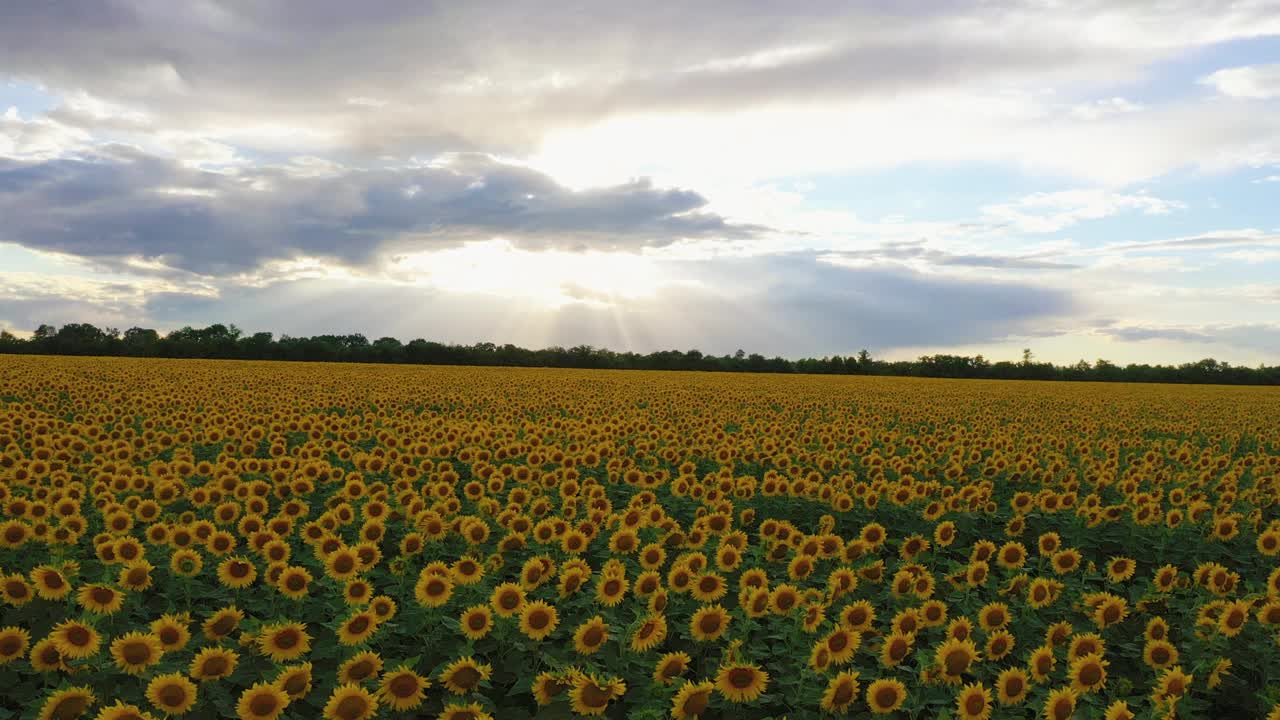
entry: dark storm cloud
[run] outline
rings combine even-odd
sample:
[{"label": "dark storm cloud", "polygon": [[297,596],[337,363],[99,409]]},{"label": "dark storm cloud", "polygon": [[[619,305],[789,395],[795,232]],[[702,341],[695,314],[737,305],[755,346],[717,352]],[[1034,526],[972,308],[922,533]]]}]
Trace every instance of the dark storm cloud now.
[{"label": "dark storm cloud", "polygon": [[690,190],[656,188],[646,180],[579,192],[569,191],[541,173],[479,155],[458,155],[445,164],[368,170],[344,170],[318,175],[280,167],[245,169],[232,173],[196,169],[125,146],[109,146],[90,156],[27,163],[0,159],[0,240],[102,261],[136,258],[156,260],[178,269],[214,276],[252,269],[268,260],[310,256],[332,258],[351,264],[365,264],[386,253],[439,248],[501,236],[520,248],[613,250],[665,245],[682,238],[748,237],[761,228],[727,223],[721,216],[703,211],[707,199]]}]

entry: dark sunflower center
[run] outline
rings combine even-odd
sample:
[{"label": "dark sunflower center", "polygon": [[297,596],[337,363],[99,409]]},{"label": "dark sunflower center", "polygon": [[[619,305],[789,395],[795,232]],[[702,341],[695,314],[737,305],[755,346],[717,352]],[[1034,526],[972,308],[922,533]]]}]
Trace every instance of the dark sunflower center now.
[{"label": "dark sunflower center", "polygon": [[729,673],[728,678],[730,685],[735,688],[740,690],[748,688],[752,686],[756,676],[754,671],[748,668],[734,668]]}]

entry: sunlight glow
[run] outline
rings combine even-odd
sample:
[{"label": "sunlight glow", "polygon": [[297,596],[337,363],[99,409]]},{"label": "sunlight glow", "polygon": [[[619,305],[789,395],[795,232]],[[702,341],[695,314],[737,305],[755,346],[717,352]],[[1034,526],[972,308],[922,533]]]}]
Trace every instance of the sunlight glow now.
[{"label": "sunlight glow", "polygon": [[477,293],[524,298],[548,308],[559,308],[572,303],[580,303],[600,307],[611,306],[617,301],[652,297],[659,288],[667,284],[653,259],[640,254],[613,252],[595,252],[531,251],[517,248],[505,240],[470,243],[458,248],[401,256],[390,271],[399,279],[409,279],[447,291]]}]

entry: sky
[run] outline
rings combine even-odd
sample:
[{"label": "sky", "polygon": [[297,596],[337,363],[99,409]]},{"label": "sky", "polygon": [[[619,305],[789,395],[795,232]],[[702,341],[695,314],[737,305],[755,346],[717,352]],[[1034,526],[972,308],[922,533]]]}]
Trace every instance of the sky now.
[{"label": "sky", "polygon": [[796,358],[858,352],[895,360],[942,352],[1015,360],[1029,347],[1040,360],[1178,363],[1209,357],[1245,365],[1280,363],[1280,0],[1049,0],[582,2],[258,0],[70,0],[0,5],[0,328],[27,334],[41,323],[172,329],[220,322],[280,334],[351,333],[467,343],[752,352]]}]

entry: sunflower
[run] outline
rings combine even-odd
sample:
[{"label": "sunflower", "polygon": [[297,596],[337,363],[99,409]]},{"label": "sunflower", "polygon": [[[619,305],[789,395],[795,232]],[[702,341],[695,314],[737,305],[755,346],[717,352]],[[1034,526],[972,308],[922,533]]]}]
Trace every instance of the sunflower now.
[{"label": "sunflower", "polygon": [[1045,644],[1052,647],[1056,647],[1065,644],[1071,639],[1075,629],[1072,623],[1068,621],[1061,621],[1051,625],[1046,629],[1045,638]]},{"label": "sunflower", "polygon": [[684,674],[688,669],[692,661],[690,656],[684,652],[673,652],[662,655],[655,664],[652,678],[655,682],[665,685],[672,683],[678,677]]},{"label": "sunflower", "polygon": [[837,627],[824,638],[822,642],[830,653],[831,662],[835,664],[842,664],[850,660],[861,644],[862,634],[842,627]]},{"label": "sunflower", "polygon": [[1095,692],[1106,685],[1107,677],[1106,669],[1110,663],[1097,654],[1091,654],[1077,658],[1071,662],[1068,672],[1068,676],[1071,681],[1073,690],[1083,693]]},{"label": "sunflower", "polygon": [[350,684],[346,684],[335,687],[323,709],[323,717],[327,720],[368,720],[377,714],[377,699],[368,691],[361,686]]},{"label": "sunflower", "polygon": [[472,640],[478,640],[485,637],[492,630],[494,623],[492,610],[486,605],[474,605],[464,610],[459,619],[460,629],[465,636]]},{"label": "sunflower", "polygon": [[645,652],[657,646],[665,640],[668,629],[667,622],[664,616],[660,614],[649,614],[633,633],[630,640],[630,648],[636,652]]},{"label": "sunflower", "polygon": [[1027,673],[1019,668],[1008,668],[1001,672],[996,682],[997,698],[1001,705],[1013,705],[1021,703],[1027,695],[1029,687],[1029,679]]},{"label": "sunflower", "polygon": [[770,611],[775,615],[783,616],[791,613],[798,605],[800,601],[800,593],[795,586],[788,584],[779,584],[770,594]]},{"label": "sunflower", "polygon": [[1224,677],[1230,675],[1230,671],[1233,665],[1232,660],[1225,658],[1220,658],[1215,665],[1208,676],[1206,684],[1210,689],[1214,689],[1220,686]]},{"label": "sunflower", "polygon": [[157,676],[150,680],[146,689],[146,697],[152,705],[166,714],[175,715],[181,715],[186,713],[195,705],[197,697],[197,687],[183,675],[176,673],[170,673]]},{"label": "sunflower", "polygon": [[371,599],[368,606],[380,623],[385,622],[393,618],[397,612],[397,605],[393,599],[384,595],[380,595]]},{"label": "sunflower", "polygon": [[1051,562],[1054,572],[1060,575],[1069,574],[1079,568],[1082,558],[1080,552],[1074,549],[1065,549],[1054,553],[1051,558]]},{"label": "sunflower", "polygon": [[1217,628],[1220,633],[1227,637],[1234,637],[1240,634],[1248,623],[1251,606],[1247,601],[1239,600],[1230,603],[1224,608],[1218,619]]},{"label": "sunflower", "polygon": [[918,613],[915,608],[907,608],[897,613],[893,618],[891,622],[892,631],[900,634],[913,635],[920,629],[921,623]]},{"label": "sunflower", "polygon": [[310,636],[306,631],[306,625],[298,622],[287,622],[264,626],[255,640],[261,653],[277,663],[296,659],[310,651]]},{"label": "sunflower", "polygon": [[731,619],[729,614],[721,605],[712,605],[699,608],[693,615],[690,622],[690,633],[696,641],[707,642],[716,640],[722,636],[727,629]]},{"label": "sunflower", "polygon": [[67,668],[65,660],[52,638],[46,638],[32,645],[29,654],[29,660],[33,668],[38,672],[44,673],[61,671]]},{"label": "sunflower", "polygon": [[295,600],[303,598],[308,594],[310,585],[313,580],[312,576],[305,568],[294,566],[286,566],[281,571],[274,585],[279,592],[289,598]]},{"label": "sunflower", "polygon": [[83,715],[97,699],[90,688],[85,686],[67,688],[56,691],[47,698],[36,716],[37,720],[73,720]]},{"label": "sunflower", "polygon": [[873,714],[886,714],[894,712],[905,703],[907,696],[905,684],[895,679],[881,679],[872,682],[865,690],[865,700]]},{"label": "sunflower", "polygon": [[1030,606],[1036,609],[1042,609],[1051,605],[1057,600],[1064,587],[1062,583],[1046,578],[1036,578],[1031,581],[1027,589],[1027,599]]},{"label": "sunflower", "polygon": [[1016,643],[1014,635],[1004,630],[999,630],[990,634],[985,645],[985,656],[988,660],[995,661],[1001,660],[1012,652]]},{"label": "sunflower", "polygon": [[853,631],[864,632],[870,629],[876,619],[876,612],[872,604],[866,600],[859,600],[847,606],[840,612],[839,619],[842,625]]},{"label": "sunflower", "polygon": [[341,547],[324,558],[325,573],[330,577],[339,581],[345,581],[351,579],[359,572],[361,563],[357,554],[349,548]]},{"label": "sunflower", "polygon": [[1280,528],[1273,527],[1259,534],[1255,542],[1255,546],[1259,553],[1268,557],[1273,557],[1280,553]]},{"label": "sunflower", "polygon": [[110,646],[110,652],[117,668],[132,675],[138,675],[145,671],[148,667],[159,662],[164,652],[162,644],[154,634],[137,632],[130,632],[115,639]]},{"label": "sunflower", "polygon": [[353,614],[342,622],[337,631],[338,640],[341,644],[349,646],[356,645],[366,642],[378,629],[378,621],[371,611],[362,610]]},{"label": "sunflower", "polygon": [[581,655],[589,655],[598,651],[609,638],[608,626],[598,614],[578,626],[575,630],[573,637],[573,643],[576,652]]},{"label": "sunflower", "polygon": [[1102,599],[1095,609],[1092,618],[1096,625],[1101,629],[1114,625],[1124,620],[1128,613],[1127,602],[1124,598],[1108,595]]},{"label": "sunflower", "polygon": [[966,617],[960,616],[953,619],[948,625],[946,634],[947,638],[958,640],[967,640],[973,635],[973,623]]},{"label": "sunflower", "polygon": [[198,551],[188,548],[183,548],[175,551],[170,557],[170,569],[174,574],[184,577],[193,577],[199,574],[203,567],[203,558]]},{"label": "sunflower", "polygon": [[1070,720],[1075,712],[1078,693],[1069,687],[1052,690],[1046,699],[1043,709],[1046,720]]},{"label": "sunflower", "polygon": [[418,707],[424,700],[425,692],[430,686],[430,682],[406,666],[402,665],[384,675],[378,690],[378,696],[384,704],[397,711],[409,710]]},{"label": "sunflower", "polygon": [[769,674],[754,664],[732,663],[721,667],[715,681],[717,691],[731,702],[740,703],[750,702],[758,698],[767,688],[769,681]]},{"label": "sunflower", "polygon": [[185,614],[165,614],[150,624],[150,629],[160,642],[165,652],[171,652],[184,648],[191,638],[189,628],[190,618]]},{"label": "sunflower", "polygon": [[251,561],[239,556],[233,556],[223,559],[218,565],[216,573],[219,582],[228,588],[237,589],[247,587],[253,583],[257,576],[257,570]]},{"label": "sunflower", "polygon": [[423,570],[415,586],[415,597],[419,604],[425,607],[439,607],[447,603],[452,595],[454,584],[450,577],[432,573],[427,570]]},{"label": "sunflower", "polygon": [[1068,653],[1068,660],[1074,660],[1085,655],[1094,654],[1103,655],[1105,651],[1105,644],[1101,637],[1094,633],[1085,633],[1076,635],[1072,638]]},{"label": "sunflower", "polygon": [[482,706],[478,703],[469,703],[465,704],[451,703],[447,703],[439,715],[437,715],[436,720],[494,720],[493,716],[483,710]]},{"label": "sunflower", "polygon": [[698,720],[709,708],[715,687],[715,683],[709,682],[683,683],[672,699],[672,716],[678,720]]},{"label": "sunflower", "polygon": [[531,639],[536,640],[541,640],[552,634],[559,622],[557,610],[552,606],[540,600],[535,600],[524,604],[520,612],[520,620],[519,625],[521,632]]},{"label": "sunflower", "polygon": [[770,592],[764,588],[754,588],[748,587],[741,591],[739,597],[739,603],[748,617],[755,618],[765,617],[770,611]]},{"label": "sunflower", "polygon": [[276,720],[291,701],[288,695],[271,683],[255,683],[253,686],[243,691],[236,706],[239,720]]},{"label": "sunflower", "polygon": [[338,683],[343,684],[353,683],[359,684],[372,679],[376,680],[383,666],[383,660],[379,654],[371,651],[363,651],[344,661],[338,668]]},{"label": "sunflower", "polygon": [[215,611],[202,625],[202,631],[209,640],[219,640],[228,636],[235,631],[244,617],[244,612],[233,606],[229,606]]},{"label": "sunflower", "polygon": [[1136,562],[1131,558],[1120,556],[1110,558],[1107,564],[1106,569],[1107,576],[1110,582],[1117,583],[1124,582],[1132,578],[1136,570]]},{"label": "sunflower", "polygon": [[959,640],[952,638],[941,644],[935,652],[935,663],[944,681],[953,684],[960,684],[962,675],[969,671],[971,665],[980,659],[977,648],[971,640]]},{"label": "sunflower", "polygon": [[97,614],[110,615],[120,610],[123,605],[124,594],[106,585],[94,584],[81,587],[76,596],[77,603],[86,610]]},{"label": "sunflower", "polygon": [[860,690],[859,673],[850,671],[843,671],[832,677],[823,693],[820,703],[821,708],[827,712],[838,713],[846,713],[857,698]]},{"label": "sunflower", "polygon": [[948,616],[948,608],[945,602],[936,599],[925,602],[921,605],[919,609],[920,622],[926,627],[939,627],[946,623]]},{"label": "sunflower", "polygon": [[975,560],[970,562],[965,571],[964,577],[968,587],[973,588],[984,586],[989,578],[990,568],[987,562],[979,560]]},{"label": "sunflower", "polygon": [[291,700],[300,699],[310,693],[312,681],[312,666],[310,662],[284,668],[274,679],[274,684],[287,694]]},{"label": "sunflower", "polygon": [[620,678],[601,679],[593,674],[578,673],[574,676],[569,695],[573,712],[583,716],[603,715],[610,701],[620,697],[625,693],[626,683]]},{"label": "sunflower", "polygon": [[63,657],[73,659],[80,659],[92,656],[98,652],[101,644],[101,637],[93,627],[79,621],[67,620],[54,626],[49,636],[52,640],[58,651]]},{"label": "sunflower", "polygon": [[48,565],[41,565],[33,569],[29,574],[37,595],[45,600],[60,600],[72,591],[72,586],[61,571]]},{"label": "sunflower", "polygon": [[198,651],[191,661],[188,674],[192,677],[202,682],[213,681],[225,678],[233,673],[238,663],[238,655],[233,651],[218,647],[206,647]]},{"label": "sunflower", "polygon": [[0,577],[0,599],[11,605],[18,607],[26,604],[34,598],[34,590],[23,576],[16,574]]},{"label": "sunflower", "polygon": [[450,692],[460,695],[473,691],[482,682],[488,679],[492,672],[492,667],[487,664],[476,662],[472,657],[466,656],[451,663],[441,672],[440,680]]},{"label": "sunflower", "polygon": [[1169,592],[1176,586],[1179,576],[1179,569],[1172,565],[1165,565],[1157,570],[1153,578],[1153,584],[1158,592],[1165,593]]},{"label": "sunflower", "polygon": [[1005,603],[990,603],[979,610],[978,617],[979,625],[984,631],[989,632],[999,629],[1003,629],[1007,625],[1011,619],[1008,606]]},{"label": "sunflower", "polygon": [[1280,599],[1270,599],[1263,603],[1257,612],[1255,617],[1258,623],[1273,626],[1280,625]]},{"label": "sunflower", "polygon": [[987,720],[992,714],[992,700],[991,691],[981,683],[966,685],[956,697],[956,717],[962,720]]},{"label": "sunflower", "polygon": [[1181,697],[1189,688],[1194,678],[1182,671],[1181,667],[1175,666],[1162,672],[1157,681],[1157,686],[1153,694],[1153,698],[1158,705]]},{"label": "sunflower", "polygon": [[1123,700],[1117,700],[1107,707],[1104,716],[1104,720],[1135,720],[1136,716],[1130,709],[1128,703]]},{"label": "sunflower", "polygon": [[1162,670],[1176,664],[1179,658],[1179,652],[1173,644],[1165,640],[1148,640],[1144,647],[1143,656],[1143,662],[1154,670]]},{"label": "sunflower", "polygon": [[124,703],[118,700],[113,704],[102,708],[94,720],[156,720],[155,716],[139,707],[135,705]]},{"label": "sunflower", "polygon": [[16,626],[0,627],[0,665],[5,665],[23,656],[29,647],[30,635],[28,631]]},{"label": "sunflower", "polygon": [[559,674],[543,671],[536,676],[531,686],[535,700],[539,706],[550,705],[555,699],[568,690],[571,685],[570,680]]},{"label": "sunflower", "polygon": [[1042,646],[1033,651],[1028,661],[1029,670],[1037,683],[1047,682],[1056,665],[1056,660],[1052,646]]},{"label": "sunflower", "polygon": [[153,583],[152,573],[154,566],[145,559],[137,559],[122,567],[117,578],[118,583],[126,589],[137,592],[150,588]]}]

